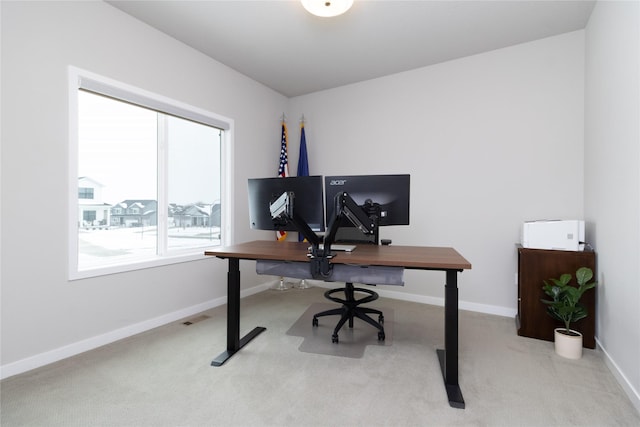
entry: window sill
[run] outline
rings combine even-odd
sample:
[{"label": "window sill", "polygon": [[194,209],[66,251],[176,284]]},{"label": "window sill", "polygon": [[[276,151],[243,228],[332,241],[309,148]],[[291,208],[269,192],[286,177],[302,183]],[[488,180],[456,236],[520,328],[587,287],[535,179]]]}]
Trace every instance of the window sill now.
[{"label": "window sill", "polygon": [[126,264],[121,264],[70,272],[69,275],[69,280],[72,281],[95,277],[121,273],[145,269],[165,266],[180,263],[202,260],[207,259],[204,254],[207,248],[203,248],[196,253],[192,252],[187,254],[186,253],[160,257],[143,261],[137,261]]}]

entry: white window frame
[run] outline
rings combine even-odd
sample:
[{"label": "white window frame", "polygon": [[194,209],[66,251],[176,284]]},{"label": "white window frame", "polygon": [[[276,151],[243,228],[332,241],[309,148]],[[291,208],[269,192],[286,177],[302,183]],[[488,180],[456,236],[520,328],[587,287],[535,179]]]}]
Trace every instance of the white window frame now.
[{"label": "white window frame", "polygon": [[[68,270],[69,280],[74,280],[190,261],[204,259],[204,248],[197,248],[165,254],[158,254],[154,257],[143,260],[91,269],[79,270],[78,259],[78,158],[79,141],[78,128],[78,91],[84,89],[172,115],[210,125],[223,130],[221,144],[221,245],[230,245],[233,241],[232,229],[234,184],[232,171],[233,157],[234,123],[232,119],[117,81],[70,65],[68,71],[69,107],[69,141],[68,220],[69,257]],[[168,213],[158,210],[158,224],[166,224]],[[167,179],[159,164],[158,181]]]}]

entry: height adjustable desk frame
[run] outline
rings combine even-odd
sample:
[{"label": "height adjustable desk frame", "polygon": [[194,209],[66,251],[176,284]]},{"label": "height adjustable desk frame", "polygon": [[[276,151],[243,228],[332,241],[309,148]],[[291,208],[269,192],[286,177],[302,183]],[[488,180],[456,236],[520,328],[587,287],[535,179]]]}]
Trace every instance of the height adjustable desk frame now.
[{"label": "height adjustable desk frame", "polygon": [[[409,269],[444,271],[446,275],[445,292],[445,312],[444,327],[445,337],[444,348],[437,351],[445,386],[450,406],[464,409],[465,405],[458,381],[458,298],[457,273],[471,268],[471,264],[453,248],[409,246],[390,246],[362,245],[352,252],[339,254],[331,259],[331,263],[367,266],[373,265],[401,267]],[[307,253],[308,243],[302,242],[253,241],[226,247],[221,247],[206,251],[205,255],[229,260],[227,280],[228,294],[227,319],[227,349],[212,361],[211,366],[220,366],[258,335],[267,329],[263,327],[256,327],[243,337],[240,337],[240,260],[266,260],[298,262],[308,262]]]}]

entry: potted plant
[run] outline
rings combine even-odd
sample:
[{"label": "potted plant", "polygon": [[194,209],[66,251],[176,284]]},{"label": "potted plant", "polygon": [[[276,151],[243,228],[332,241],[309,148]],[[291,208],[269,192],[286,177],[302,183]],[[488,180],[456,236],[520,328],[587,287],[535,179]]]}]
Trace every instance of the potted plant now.
[{"label": "potted plant", "polygon": [[573,277],[569,274],[563,274],[557,279],[544,280],[543,291],[552,299],[541,301],[547,305],[547,311],[550,316],[564,323],[565,328],[556,328],[554,332],[556,353],[566,358],[577,359],[582,356],[582,334],[570,328],[570,324],[586,317],[588,313],[586,308],[580,301],[584,292],[596,286],[596,282],[588,282],[594,277],[591,268],[581,267],[576,272],[577,287],[570,284]]}]

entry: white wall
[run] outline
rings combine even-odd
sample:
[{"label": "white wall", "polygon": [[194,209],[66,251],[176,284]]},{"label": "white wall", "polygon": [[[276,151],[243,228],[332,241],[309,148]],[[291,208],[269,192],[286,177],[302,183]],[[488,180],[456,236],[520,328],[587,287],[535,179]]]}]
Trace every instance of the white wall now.
[{"label": "white wall", "polygon": [[[304,113],[311,174],[410,173],[412,178],[410,226],[384,228],[380,237],[391,238],[395,244],[453,246],[472,263],[473,269],[462,274],[459,280],[461,307],[512,315],[516,308],[516,245],[523,220],[546,218],[583,218],[583,99],[584,31],[579,31],[441,64],[292,99],[290,116],[298,118]],[[443,274],[406,271],[406,287],[396,290],[424,296],[423,300],[433,301],[443,297]],[[297,162],[297,143],[293,145],[289,158]]]},{"label": "white wall", "polygon": [[[274,176],[277,163],[280,113],[288,112],[291,170],[296,167],[299,132],[295,122],[304,112],[312,174],[373,173],[412,173],[412,226],[385,229],[383,235],[398,244],[452,245],[473,263],[473,270],[463,273],[460,282],[461,307],[512,315],[516,307],[515,248],[524,219],[582,217],[585,204],[590,222],[599,226],[589,231],[599,252],[600,281],[619,284],[621,292],[600,289],[599,336],[637,391],[639,349],[626,354],[620,332],[640,323],[626,303],[638,305],[638,250],[627,240],[624,249],[617,248],[605,230],[634,230],[637,244],[639,182],[613,178],[618,159],[605,160],[603,169],[596,159],[610,152],[603,147],[614,142],[631,155],[623,158],[637,171],[640,158],[632,148],[633,132],[626,127],[620,142],[603,138],[618,129],[610,120],[587,124],[587,177],[583,173],[584,31],[580,31],[289,100],[101,2],[0,2],[2,25],[2,158],[1,182],[2,254],[1,277],[2,294],[1,357],[3,376],[84,349],[204,306],[224,302],[226,263],[212,259],[72,282],[67,282],[67,65],[74,65],[232,118],[235,122],[234,162],[236,242],[271,236],[247,229],[246,177]],[[610,100],[605,90],[613,71],[592,66],[619,37],[612,29],[612,18],[598,12],[590,25],[587,92],[597,103],[627,100],[621,94]],[[442,295],[443,275],[406,272],[407,286],[399,291],[413,299],[437,302]],[[624,223],[616,225],[610,203],[600,203],[610,186],[598,182],[624,184],[623,192],[636,194]],[[245,262],[242,287],[247,289],[263,282]],[[607,115],[606,107],[588,111],[588,122]],[[42,218],[42,209],[29,209],[35,198],[48,214]],[[627,308],[623,318],[614,312],[619,304]],[[622,270],[618,259],[632,259]],[[628,61],[625,56],[606,60]]]},{"label": "white wall", "polygon": [[[248,229],[246,178],[251,175],[275,176],[279,146],[279,118],[289,102],[286,98],[138,21],[102,2],[1,2],[2,60],[2,256],[1,277],[2,293],[1,358],[4,376],[74,353],[207,306],[226,302],[226,263],[216,258],[71,282],[67,281],[68,211],[67,134],[67,66],[72,65],[229,117],[235,121],[234,172],[236,194],[235,213],[239,219],[235,226],[236,241],[255,239]],[[243,287],[259,285],[259,279],[248,264]],[[272,157],[271,164],[261,160]]]},{"label": "white wall", "polygon": [[591,225],[589,233],[597,251],[598,311],[596,328],[599,343],[605,350],[608,360],[637,407],[640,411],[640,297],[640,7],[638,2],[599,2],[593,11],[586,30],[585,143],[585,206],[586,218]]}]

